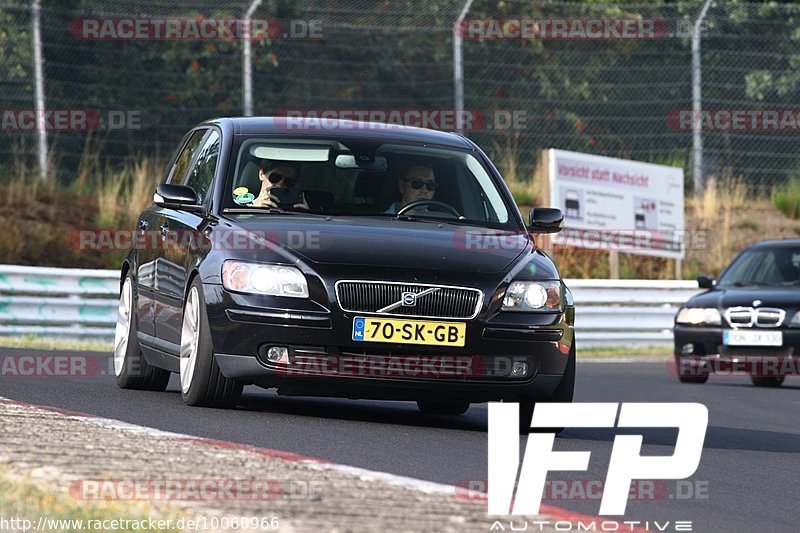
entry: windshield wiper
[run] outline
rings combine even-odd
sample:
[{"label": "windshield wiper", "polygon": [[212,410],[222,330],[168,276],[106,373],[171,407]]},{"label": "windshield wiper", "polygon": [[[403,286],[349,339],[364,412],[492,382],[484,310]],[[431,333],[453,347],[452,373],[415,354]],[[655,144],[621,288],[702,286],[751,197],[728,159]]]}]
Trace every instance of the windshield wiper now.
[{"label": "windshield wiper", "polygon": [[466,220],[458,219],[442,218],[430,216],[412,215],[402,214],[404,215],[393,215],[397,220],[425,222],[442,223],[457,225],[482,226],[480,223],[470,222]]},{"label": "windshield wiper", "polygon": [[744,281],[740,280],[731,283],[730,285],[735,287],[758,286],[772,286],[780,284],[776,282],[769,282],[752,280]]},{"label": "windshield wiper", "polygon": [[287,210],[276,207],[267,207],[263,208],[249,207],[239,207],[233,208],[229,207],[223,209],[223,214],[283,214],[300,215],[323,216],[328,216],[326,215],[322,215],[303,210]]}]

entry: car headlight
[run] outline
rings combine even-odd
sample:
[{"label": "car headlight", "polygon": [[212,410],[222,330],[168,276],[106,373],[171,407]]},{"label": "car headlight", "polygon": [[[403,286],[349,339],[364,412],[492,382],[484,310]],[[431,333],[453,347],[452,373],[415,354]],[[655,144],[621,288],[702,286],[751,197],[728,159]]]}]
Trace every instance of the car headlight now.
[{"label": "car headlight", "polygon": [[306,278],[299,269],[290,266],[261,264],[229,260],[223,263],[222,270],[222,281],[224,288],[231,291],[301,298],[305,298],[309,296]]},{"label": "car headlight", "polygon": [[717,308],[689,308],[685,307],[681,308],[676,318],[676,323],[680,324],[703,325],[721,325],[721,316]]},{"label": "car headlight", "polygon": [[512,281],[506,291],[501,310],[506,311],[561,311],[563,307],[563,294],[562,283],[558,281]]},{"label": "car headlight", "polygon": [[789,323],[789,327],[800,327],[800,310],[793,315],[793,316]]}]

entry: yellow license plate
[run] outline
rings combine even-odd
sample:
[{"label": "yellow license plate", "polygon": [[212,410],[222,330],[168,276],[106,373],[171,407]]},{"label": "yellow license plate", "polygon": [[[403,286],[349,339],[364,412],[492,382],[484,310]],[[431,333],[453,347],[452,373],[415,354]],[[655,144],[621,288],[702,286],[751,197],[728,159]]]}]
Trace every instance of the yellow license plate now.
[{"label": "yellow license plate", "polygon": [[465,343],[466,323],[460,322],[440,322],[398,319],[391,319],[368,317],[354,317],[352,338],[356,341],[445,346],[452,346],[463,347]]}]

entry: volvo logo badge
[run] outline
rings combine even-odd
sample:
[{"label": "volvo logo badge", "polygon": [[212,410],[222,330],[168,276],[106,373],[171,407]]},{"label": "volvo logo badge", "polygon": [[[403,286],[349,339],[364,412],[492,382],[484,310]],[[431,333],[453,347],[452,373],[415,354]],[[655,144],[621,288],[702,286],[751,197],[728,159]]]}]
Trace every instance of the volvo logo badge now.
[{"label": "volvo logo badge", "polygon": [[402,296],[402,306],[408,307],[412,307],[416,306],[417,300],[417,294],[413,292],[403,292],[401,296]]}]

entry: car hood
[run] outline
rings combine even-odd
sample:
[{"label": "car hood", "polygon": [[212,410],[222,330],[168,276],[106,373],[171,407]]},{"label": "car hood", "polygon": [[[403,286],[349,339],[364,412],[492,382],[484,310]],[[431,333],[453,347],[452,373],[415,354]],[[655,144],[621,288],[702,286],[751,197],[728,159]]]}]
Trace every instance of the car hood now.
[{"label": "car hood", "polygon": [[759,307],[795,308],[800,306],[800,286],[756,286],[754,287],[720,287],[695,296],[688,301],[687,305],[694,307],[717,307],[721,308],[736,307],[754,307],[754,301],[760,300]]},{"label": "car hood", "polygon": [[243,230],[277,244],[292,254],[312,263],[348,265],[370,267],[400,267],[468,272],[493,273],[504,271],[517,257],[534,246],[525,232],[510,232],[427,221],[410,221],[387,217],[307,217],[300,215],[225,215]]}]

